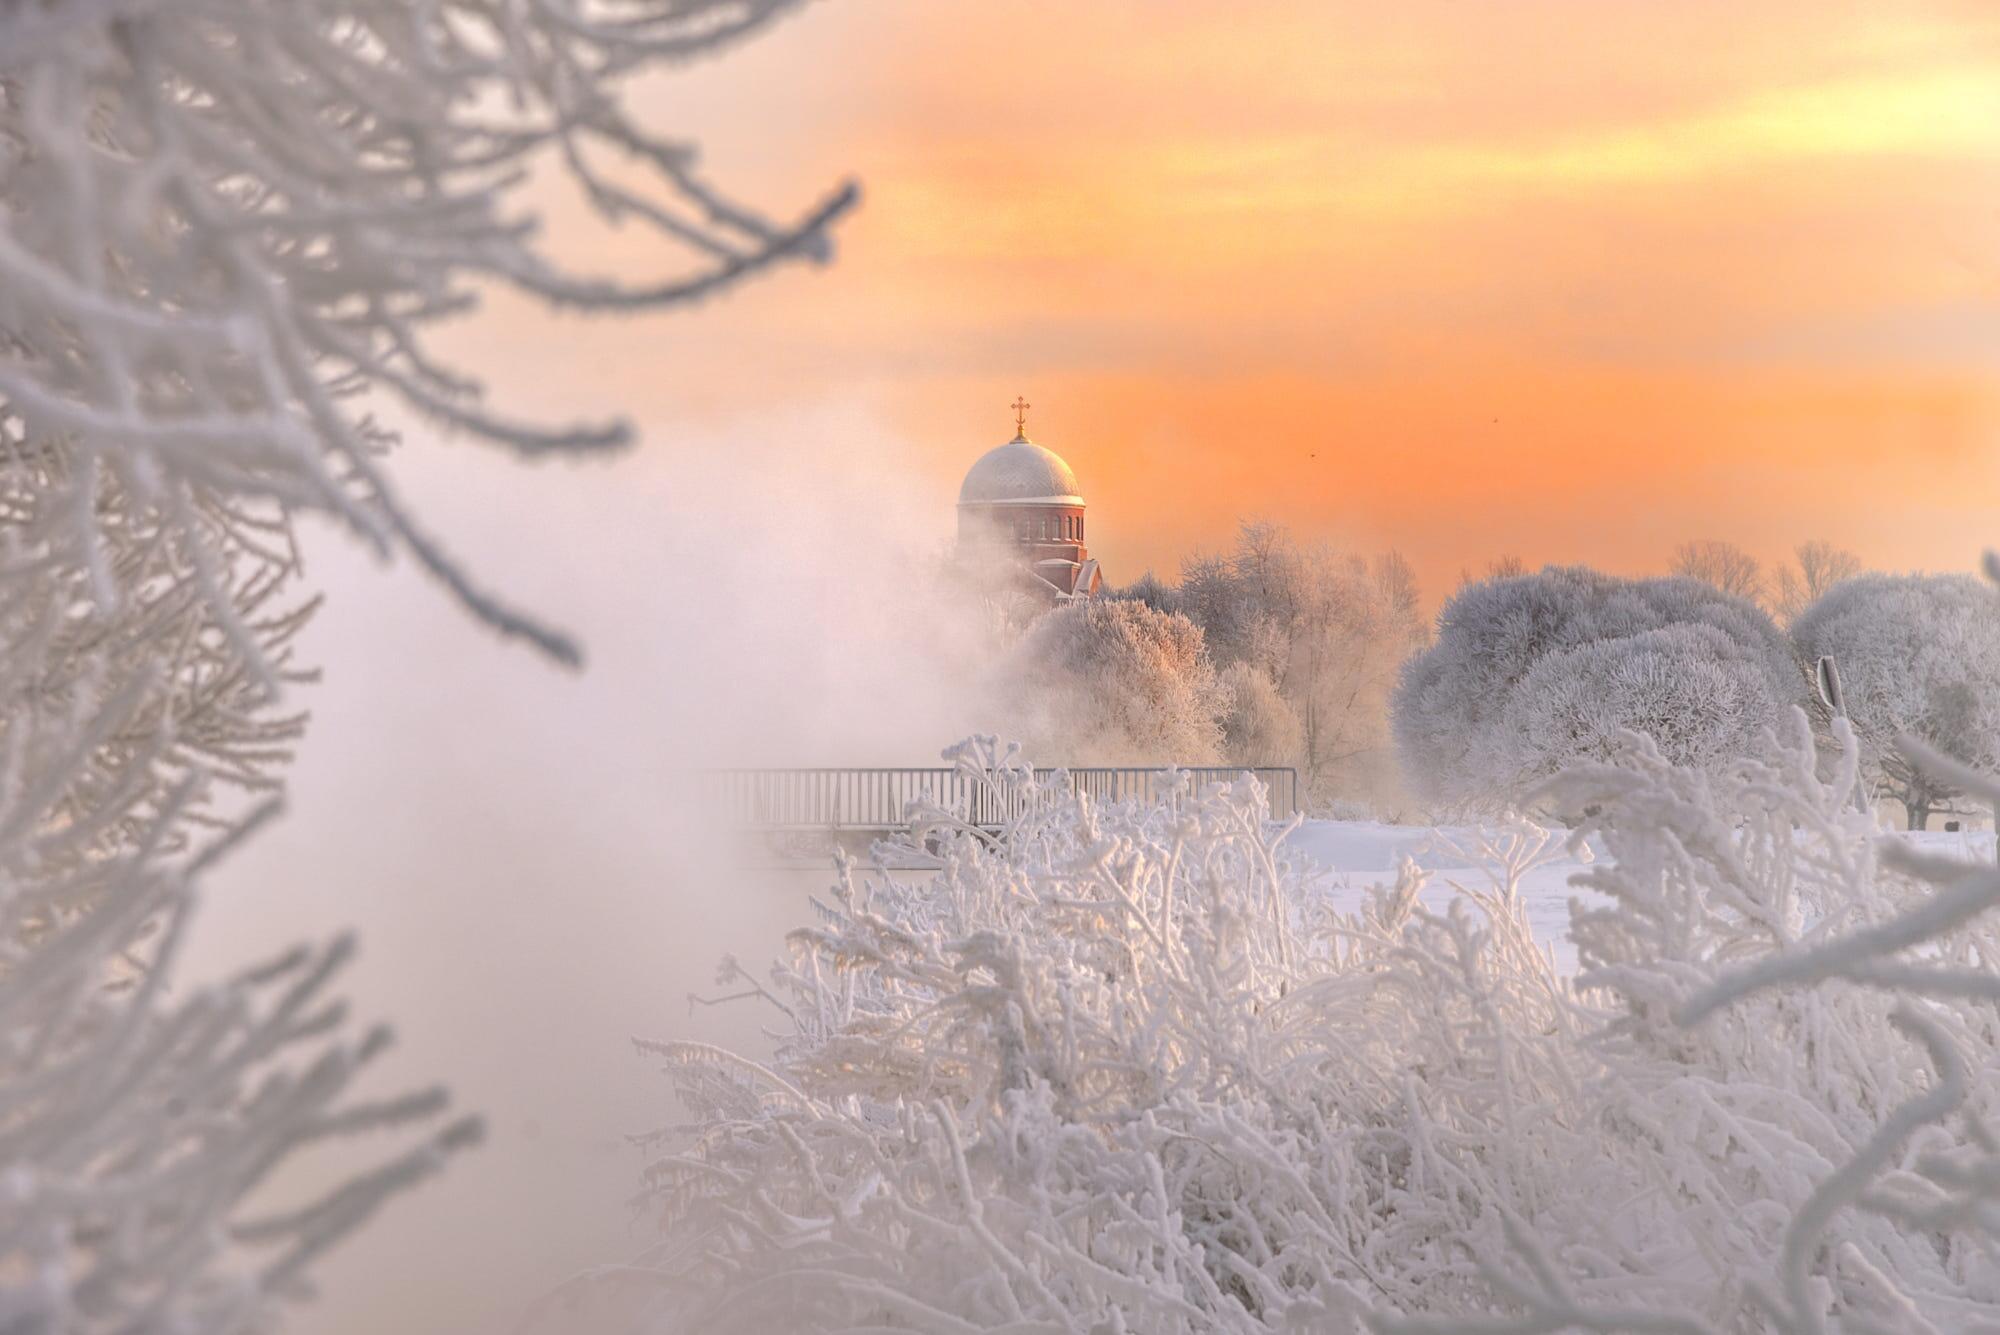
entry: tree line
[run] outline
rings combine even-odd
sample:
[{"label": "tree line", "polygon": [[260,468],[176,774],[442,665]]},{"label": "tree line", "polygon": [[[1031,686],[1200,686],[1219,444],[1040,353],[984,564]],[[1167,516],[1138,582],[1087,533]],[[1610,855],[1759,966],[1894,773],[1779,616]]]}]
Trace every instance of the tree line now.
[{"label": "tree line", "polygon": [[1896,743],[1907,736],[1970,766],[2000,762],[2000,627],[1973,576],[1867,572],[1856,555],[1821,540],[1802,543],[1785,563],[1767,566],[1737,546],[1714,540],[1681,544],[1666,575],[1630,579],[1576,566],[1529,571],[1517,557],[1499,557],[1482,576],[1466,575],[1433,619],[1425,617],[1414,572],[1395,552],[1366,556],[1300,540],[1274,523],[1245,523],[1230,550],[1190,558],[1171,582],[1150,573],[1102,598],[1064,606],[1028,624],[998,671],[1006,723],[1036,751],[1072,763],[1221,763],[1296,767],[1308,807],[1322,814],[1458,820],[1518,808],[1563,818],[1539,792],[1567,765],[1611,758],[1627,732],[1644,733],[1675,763],[1713,771],[1736,760],[1800,708],[1826,733],[1835,711],[1816,686],[1815,665],[1832,658],[1844,683],[1845,710],[1860,739],[1866,797],[1896,803],[1912,828],[1969,812],[1950,781],[1910,763]]}]

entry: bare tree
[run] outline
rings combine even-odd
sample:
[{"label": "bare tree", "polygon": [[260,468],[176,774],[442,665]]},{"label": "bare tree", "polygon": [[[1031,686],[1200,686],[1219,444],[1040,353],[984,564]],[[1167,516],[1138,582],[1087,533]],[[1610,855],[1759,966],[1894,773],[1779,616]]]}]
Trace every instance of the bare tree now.
[{"label": "bare tree", "polygon": [[1497,557],[1488,562],[1483,574],[1475,574],[1470,569],[1462,568],[1459,575],[1458,587],[1462,589],[1466,586],[1484,579],[1507,578],[1527,573],[1527,563],[1518,555],[1509,553]]},{"label": "bare tree", "polygon": [[1370,563],[1373,582],[1384,597],[1393,613],[1401,617],[1417,619],[1421,605],[1421,588],[1413,566],[1400,552],[1392,550],[1375,556]]},{"label": "bare tree", "polygon": [[1695,579],[1723,592],[1763,604],[1767,595],[1767,585],[1761,565],[1755,557],[1731,543],[1713,539],[1686,542],[1676,547],[1670,573]]},{"label": "bare tree", "polygon": [[1794,565],[1781,565],[1774,570],[1770,609],[1779,620],[1788,624],[1836,584],[1859,575],[1863,567],[1858,555],[1822,540],[1808,540],[1794,549]]}]

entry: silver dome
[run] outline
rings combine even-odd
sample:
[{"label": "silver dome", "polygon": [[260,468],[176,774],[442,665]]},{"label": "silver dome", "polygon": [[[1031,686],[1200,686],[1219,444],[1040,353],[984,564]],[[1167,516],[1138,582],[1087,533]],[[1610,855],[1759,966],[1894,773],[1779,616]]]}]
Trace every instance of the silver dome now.
[{"label": "silver dome", "polygon": [[959,505],[1038,502],[1081,506],[1083,502],[1074,474],[1062,457],[1020,436],[980,456],[967,473],[959,495]]}]

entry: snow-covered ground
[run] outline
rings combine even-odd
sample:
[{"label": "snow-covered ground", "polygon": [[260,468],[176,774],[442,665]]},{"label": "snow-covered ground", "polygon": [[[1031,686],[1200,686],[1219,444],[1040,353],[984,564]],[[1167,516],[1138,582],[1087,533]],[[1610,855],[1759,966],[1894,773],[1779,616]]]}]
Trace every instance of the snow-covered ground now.
[{"label": "snow-covered ground", "polygon": [[[1490,883],[1485,869],[1453,850],[1475,846],[1477,832],[1469,829],[1438,829],[1360,821],[1308,820],[1291,837],[1287,845],[1324,869],[1336,903],[1346,910],[1357,906],[1370,886],[1393,882],[1402,859],[1407,856],[1432,875],[1422,896],[1424,903],[1440,909],[1451,900],[1453,883],[1483,888]],[[1589,865],[1585,860],[1552,846],[1561,855],[1533,869],[1523,878],[1522,889],[1531,925],[1538,939],[1554,951],[1560,968],[1575,968],[1575,949],[1568,936],[1571,900],[1602,901],[1602,897],[1570,882]],[[1994,835],[1989,831],[1947,833],[1934,831],[1916,834],[1898,833],[1888,837],[1915,841],[1928,852],[1991,862],[1994,856]]]},{"label": "snow-covered ground", "polygon": [[[1427,905],[1441,909],[1452,899],[1454,883],[1482,889],[1491,884],[1488,871],[1453,848],[1475,847],[1477,832],[1469,829],[1438,829],[1357,821],[1316,820],[1303,823],[1286,845],[1322,868],[1337,905],[1346,910],[1358,905],[1371,885],[1392,883],[1405,856],[1431,875],[1421,898]],[[1599,898],[1569,882],[1589,864],[1560,848],[1561,831],[1548,851],[1559,855],[1528,872],[1521,883],[1531,925],[1538,939],[1553,950],[1562,969],[1574,969],[1576,953],[1567,936],[1570,900]]]}]

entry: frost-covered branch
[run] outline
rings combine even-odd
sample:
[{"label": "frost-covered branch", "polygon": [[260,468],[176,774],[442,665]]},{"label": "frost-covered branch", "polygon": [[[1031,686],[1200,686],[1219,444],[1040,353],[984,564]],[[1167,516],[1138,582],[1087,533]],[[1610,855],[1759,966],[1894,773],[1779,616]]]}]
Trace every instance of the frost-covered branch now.
[{"label": "frost-covered branch", "polygon": [[[176,988],[176,962],[196,899],[192,881],[275,810],[275,798],[232,824],[192,820],[206,778],[194,772],[162,784],[156,773],[171,743],[139,748],[111,773],[98,773],[112,738],[150,736],[162,703],[156,680],[138,679],[98,701],[83,692],[33,708],[34,695],[9,682],[0,786],[0,1329],[154,1335],[197,1330],[214,1335],[267,1329],[279,1303],[304,1293],[307,1266],[397,1192],[434,1172],[448,1154],[477,1140],[476,1119],[438,1124],[445,1098],[436,1090],[386,1102],[356,1102],[346,1092],[355,1076],[388,1042],[384,1029],[342,1038],[345,1008],[324,995],[352,943],[295,951],[216,986]],[[274,1167],[331,1139],[397,1131],[405,1146],[319,1200],[273,1207]],[[12,644],[2,662],[16,673],[36,665],[35,644]]]},{"label": "frost-covered branch", "polygon": [[[936,876],[909,880],[849,865],[760,995],[783,1017],[773,1058],[752,1064],[694,1045],[656,1044],[696,1124],[652,1138],[646,1193],[663,1238],[637,1262],[582,1276],[548,1301],[551,1327],[591,1313],[633,1330],[865,1332],[882,1329],[1201,1332],[1911,1332],[1980,1329],[2000,1323],[2000,1029],[1991,1016],[2000,939],[1993,868],[1897,850],[1850,804],[1854,749],[1824,764],[1803,713],[1751,755],[1715,768],[1675,766],[1643,735],[1553,781],[1551,799],[1592,815],[1567,841],[1596,855],[1579,878],[1599,899],[1571,907],[1581,972],[1565,978],[1529,932],[1518,887],[1564,838],[1530,825],[1464,836],[1445,851],[1487,869],[1433,909],[1414,865],[1351,913],[1337,912],[1311,869],[1292,860],[1249,781],[1110,806],[1039,792],[995,835],[924,816],[915,827],[942,853]],[[957,752],[965,765],[1003,759],[987,739]]]},{"label": "frost-covered branch", "polygon": [[[614,310],[688,303],[787,259],[825,256],[828,226],[854,199],[842,188],[792,222],[774,222],[722,197],[696,173],[693,150],[636,125],[616,96],[626,75],[720,49],[794,7],[794,0],[168,0],[0,0],[0,1331],[231,1335],[269,1330],[325,1250],[479,1134],[476,1120],[445,1121],[439,1091],[370,1102],[347,1093],[387,1034],[348,1035],[345,1008],[325,994],[350,945],[300,950],[216,986],[178,988],[174,968],[202,875],[273,812],[303,716],[282,689],[310,678],[293,645],[315,602],[302,588],[293,519],[314,509],[433,570],[477,616],[569,660],[573,646],[478,587],[404,509],[384,470],[386,407],[532,455],[616,446],[628,432],[616,421],[548,428],[510,420],[428,347],[435,324],[472,307],[485,284],[508,283],[555,304]],[[563,274],[543,258],[520,187],[545,165],[564,173],[604,218],[649,228],[685,259],[682,268],[637,282]],[[288,1201],[286,1165],[334,1140],[388,1131],[400,1146],[316,1199]]]},{"label": "frost-covered branch", "polygon": [[[173,526],[218,621],[229,622],[234,601],[218,586],[229,558],[208,530],[239,507],[271,504],[329,512],[384,549],[400,547],[443,579],[483,620],[565,659],[576,652],[566,640],[479,590],[400,504],[382,465],[389,436],[374,414],[384,396],[420,418],[531,454],[612,447],[630,433],[617,421],[546,427],[515,422],[483,405],[476,381],[438,363],[425,344],[432,325],[473,305],[482,282],[505,282],[556,304],[611,310],[689,303],[783,260],[826,256],[829,224],[854,202],[849,186],[783,223],[722,198],[696,171],[694,149],[638,126],[617,99],[625,75],[722,48],[796,6],[798,0],[459,0],[387,7],[344,0],[179,0],[168,6],[17,0],[0,8],[0,437],[17,463],[43,472],[50,534],[100,573],[113,558],[94,518],[96,497],[115,487],[146,522]],[[646,227],[687,258],[685,270],[640,282],[562,274],[545,259],[519,189],[544,160],[561,167],[601,216]]]}]

